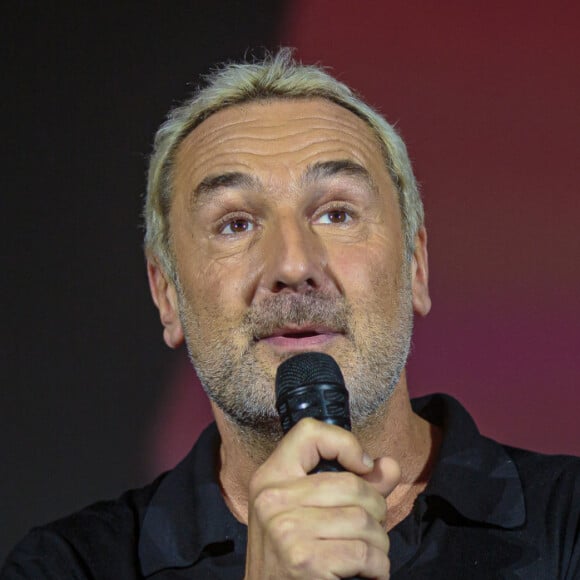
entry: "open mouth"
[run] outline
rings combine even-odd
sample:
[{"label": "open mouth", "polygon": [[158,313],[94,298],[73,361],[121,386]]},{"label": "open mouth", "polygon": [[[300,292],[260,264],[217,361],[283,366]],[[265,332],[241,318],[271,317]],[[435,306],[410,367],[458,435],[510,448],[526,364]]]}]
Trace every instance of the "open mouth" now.
[{"label": "open mouth", "polygon": [[286,338],[298,339],[307,338],[315,336],[319,336],[321,333],[314,331],[301,331],[297,332],[290,332],[280,335]]},{"label": "open mouth", "polygon": [[281,328],[265,336],[256,338],[259,342],[263,342],[277,349],[288,350],[306,350],[322,346],[339,336],[343,336],[343,333],[330,328]]}]

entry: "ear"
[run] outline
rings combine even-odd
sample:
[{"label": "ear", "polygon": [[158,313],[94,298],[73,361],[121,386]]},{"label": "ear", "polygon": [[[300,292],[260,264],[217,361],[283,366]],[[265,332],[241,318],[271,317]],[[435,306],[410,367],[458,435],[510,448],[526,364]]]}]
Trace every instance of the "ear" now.
[{"label": "ear", "polygon": [[415,239],[415,247],[412,259],[412,288],[413,306],[415,313],[425,317],[431,309],[431,302],[428,285],[428,263],[427,240],[427,233],[425,227],[421,226]]},{"label": "ear", "polygon": [[163,335],[165,343],[171,348],[176,348],[182,344],[184,340],[184,336],[179,315],[177,293],[173,282],[169,280],[163,269],[158,263],[156,259],[147,257],[147,269],[150,289],[153,300],[159,311],[161,322],[164,328]]}]

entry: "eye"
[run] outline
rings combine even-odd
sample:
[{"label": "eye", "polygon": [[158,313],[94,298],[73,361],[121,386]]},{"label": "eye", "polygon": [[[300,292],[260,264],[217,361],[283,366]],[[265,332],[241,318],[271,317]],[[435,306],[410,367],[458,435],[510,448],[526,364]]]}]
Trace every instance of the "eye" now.
[{"label": "eye", "polygon": [[255,225],[250,219],[241,217],[236,218],[227,220],[220,226],[219,233],[225,235],[232,235],[241,234],[254,230]]},{"label": "eye", "polygon": [[349,211],[345,209],[332,209],[321,214],[319,218],[317,219],[317,223],[326,224],[345,224],[350,222],[353,218]]}]

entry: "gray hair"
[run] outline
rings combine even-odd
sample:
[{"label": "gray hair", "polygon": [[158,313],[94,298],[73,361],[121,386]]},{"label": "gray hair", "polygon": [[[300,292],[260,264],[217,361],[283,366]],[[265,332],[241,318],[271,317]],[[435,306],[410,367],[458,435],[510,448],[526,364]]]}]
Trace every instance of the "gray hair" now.
[{"label": "gray hair", "polygon": [[387,168],[398,193],[404,233],[407,258],[412,256],[416,235],[424,220],[424,210],[405,144],[394,128],[377,112],[363,101],[348,87],[332,77],[319,66],[304,65],[296,61],[291,48],[282,48],[274,55],[268,54],[261,61],[224,64],[205,78],[206,84],[195,92],[192,97],[179,106],[170,111],[166,120],[156,133],[153,152],[150,158],[144,215],[146,228],[145,247],[147,254],[156,258],[169,277],[175,282],[175,267],[168,218],[172,194],[173,170],[178,147],[189,133],[211,115],[229,106],[254,101],[276,98],[284,99],[321,98],[328,100],[350,111],[368,124],[375,134],[381,147]]}]

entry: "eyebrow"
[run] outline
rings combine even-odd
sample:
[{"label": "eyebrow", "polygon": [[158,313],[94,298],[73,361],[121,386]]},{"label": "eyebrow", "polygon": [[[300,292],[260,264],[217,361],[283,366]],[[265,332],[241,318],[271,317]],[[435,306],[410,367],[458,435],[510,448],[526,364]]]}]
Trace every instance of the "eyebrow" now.
[{"label": "eyebrow", "polygon": [[[376,185],[370,173],[363,165],[347,159],[316,162],[308,166],[301,179],[303,185],[309,185],[317,181],[340,175],[346,175],[361,178],[371,187],[376,190]],[[261,181],[256,177],[244,172],[227,172],[222,174],[206,176],[194,189],[191,196],[192,203],[196,204],[210,197],[222,188],[257,189],[262,187]]]},{"label": "eyebrow", "polygon": [[257,188],[260,184],[259,180],[255,177],[242,172],[229,172],[221,174],[208,176],[199,183],[192,193],[192,200],[194,203],[215,193],[218,189],[225,188]]},{"label": "eyebrow", "polygon": [[371,188],[376,189],[376,185],[369,171],[362,165],[354,161],[346,159],[336,160],[318,162],[308,166],[302,180],[304,184],[310,184],[319,180],[332,177],[339,175],[346,175],[358,178],[362,178]]}]

